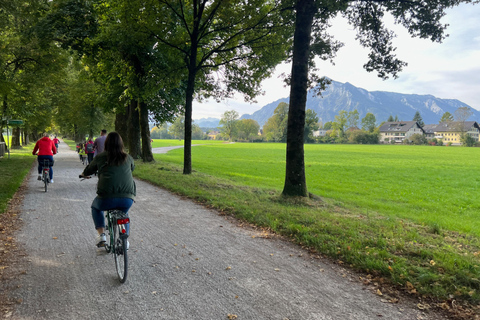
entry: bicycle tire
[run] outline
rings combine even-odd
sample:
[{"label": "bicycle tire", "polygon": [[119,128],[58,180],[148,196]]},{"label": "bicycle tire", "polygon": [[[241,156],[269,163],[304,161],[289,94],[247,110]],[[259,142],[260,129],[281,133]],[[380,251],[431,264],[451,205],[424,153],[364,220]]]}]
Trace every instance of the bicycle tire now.
[{"label": "bicycle tire", "polygon": [[45,188],[45,192],[47,192],[48,188],[48,178],[46,172],[45,174],[46,170],[45,172],[44,170],[43,177]]},{"label": "bicycle tire", "polygon": [[113,251],[115,262],[118,277],[121,283],[123,283],[126,281],[128,272],[128,264],[127,245],[127,241],[126,237],[121,237],[121,228],[119,225],[115,224],[113,228],[113,238],[114,242]]}]

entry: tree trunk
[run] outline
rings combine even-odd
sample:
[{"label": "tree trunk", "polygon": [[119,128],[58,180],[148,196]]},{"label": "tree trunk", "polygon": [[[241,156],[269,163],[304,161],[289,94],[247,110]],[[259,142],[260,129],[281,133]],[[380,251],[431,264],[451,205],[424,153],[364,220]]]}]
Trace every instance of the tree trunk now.
[{"label": "tree trunk", "polygon": [[151,143],[148,114],[148,108],[144,102],[139,102],[140,110],[140,125],[141,129],[142,149],[142,156],[144,162],[153,162],[154,160],[152,152]]},{"label": "tree trunk", "polygon": [[198,43],[197,39],[198,35],[198,19],[196,19],[195,25],[191,37],[192,41],[190,53],[190,57],[188,69],[188,76],[186,92],[185,119],[184,123],[185,127],[184,138],[184,174],[190,174],[192,171],[191,150],[192,130],[192,115],[193,97],[195,89],[195,80],[197,68],[197,61]]},{"label": "tree trunk", "polygon": [[127,109],[120,112],[117,111],[115,119],[115,131],[120,134],[124,142],[125,148],[129,150],[128,139],[128,121],[129,107],[125,108]]},{"label": "tree trunk", "polygon": [[138,104],[136,100],[132,100],[130,104],[129,112],[128,125],[128,138],[129,154],[135,159],[141,158],[140,132],[140,122],[139,115]]},{"label": "tree trunk", "polygon": [[12,144],[11,148],[16,149],[17,149],[21,148],[20,137],[20,127],[12,127]]},{"label": "tree trunk", "polygon": [[24,146],[28,145],[29,141],[28,140],[27,128],[25,126],[22,130],[21,134],[22,136],[22,145]]},{"label": "tree trunk", "polygon": [[284,188],[282,194],[288,196],[308,196],[306,183],[304,157],[304,148],[303,139],[305,123],[305,115],[307,95],[308,77],[308,65],[310,49],[310,44],[312,24],[315,11],[315,5],[314,0],[296,0],[296,15],[291,78],[290,101],[288,114],[287,135],[286,166],[286,172]]}]

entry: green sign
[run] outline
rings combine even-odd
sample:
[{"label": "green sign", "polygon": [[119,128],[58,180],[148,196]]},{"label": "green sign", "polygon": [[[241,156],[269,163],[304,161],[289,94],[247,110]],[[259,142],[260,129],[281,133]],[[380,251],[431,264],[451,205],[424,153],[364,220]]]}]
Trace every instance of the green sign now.
[{"label": "green sign", "polygon": [[24,123],[23,120],[8,120],[8,124],[11,125],[22,125]]}]

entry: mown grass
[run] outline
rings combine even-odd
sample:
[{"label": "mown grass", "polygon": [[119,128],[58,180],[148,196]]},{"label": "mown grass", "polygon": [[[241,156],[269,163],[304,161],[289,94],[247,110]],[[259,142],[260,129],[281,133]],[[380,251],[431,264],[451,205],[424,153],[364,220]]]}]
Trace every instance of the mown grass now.
[{"label": "mown grass", "polygon": [[9,160],[7,152],[4,157],[0,159],[0,214],[4,213],[10,199],[11,199],[22,183],[25,177],[30,170],[32,163],[37,159],[31,153],[34,145],[31,144],[20,149],[10,149],[10,158]]},{"label": "mown grass", "polygon": [[192,160],[194,171],[191,175],[182,175],[183,150],[176,150],[156,156],[156,164],[137,163],[136,176],[258,225],[290,237],[300,244],[316,250],[354,268],[386,279],[412,293],[422,294],[439,299],[460,299],[474,303],[480,302],[480,239],[477,219],[480,200],[475,197],[478,192],[478,179],[475,174],[480,169],[477,160],[480,149],[467,148],[396,146],[314,145],[306,145],[306,165],[309,191],[318,196],[310,199],[289,199],[279,196],[283,185],[285,165],[285,144],[241,144],[207,145],[194,147]]}]

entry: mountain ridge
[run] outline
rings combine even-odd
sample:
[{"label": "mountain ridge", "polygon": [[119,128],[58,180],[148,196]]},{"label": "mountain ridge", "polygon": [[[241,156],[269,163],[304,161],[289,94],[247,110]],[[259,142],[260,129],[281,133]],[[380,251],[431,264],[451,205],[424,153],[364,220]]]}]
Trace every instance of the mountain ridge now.
[{"label": "mountain ridge", "polygon": [[[453,115],[455,111],[460,107],[467,107],[471,109],[473,114],[468,120],[480,119],[480,111],[479,111],[456,99],[441,99],[429,94],[422,95],[418,94],[407,94],[384,91],[370,91],[355,86],[349,82],[343,83],[332,81],[325,91],[322,92],[322,96],[315,96],[312,89],[308,92],[306,108],[315,111],[320,121],[323,123],[334,120],[335,115],[342,110],[348,111],[358,110],[360,120],[369,112],[374,114],[378,124],[387,120],[390,115],[394,117],[397,116],[399,120],[406,121],[411,121],[418,110],[425,124],[431,124],[438,123],[444,113],[449,112]],[[255,119],[262,127],[273,114],[275,109],[280,102],[289,102],[289,97],[279,99],[268,104],[251,114],[243,114],[239,119]],[[201,127],[202,119],[194,121]]]}]

